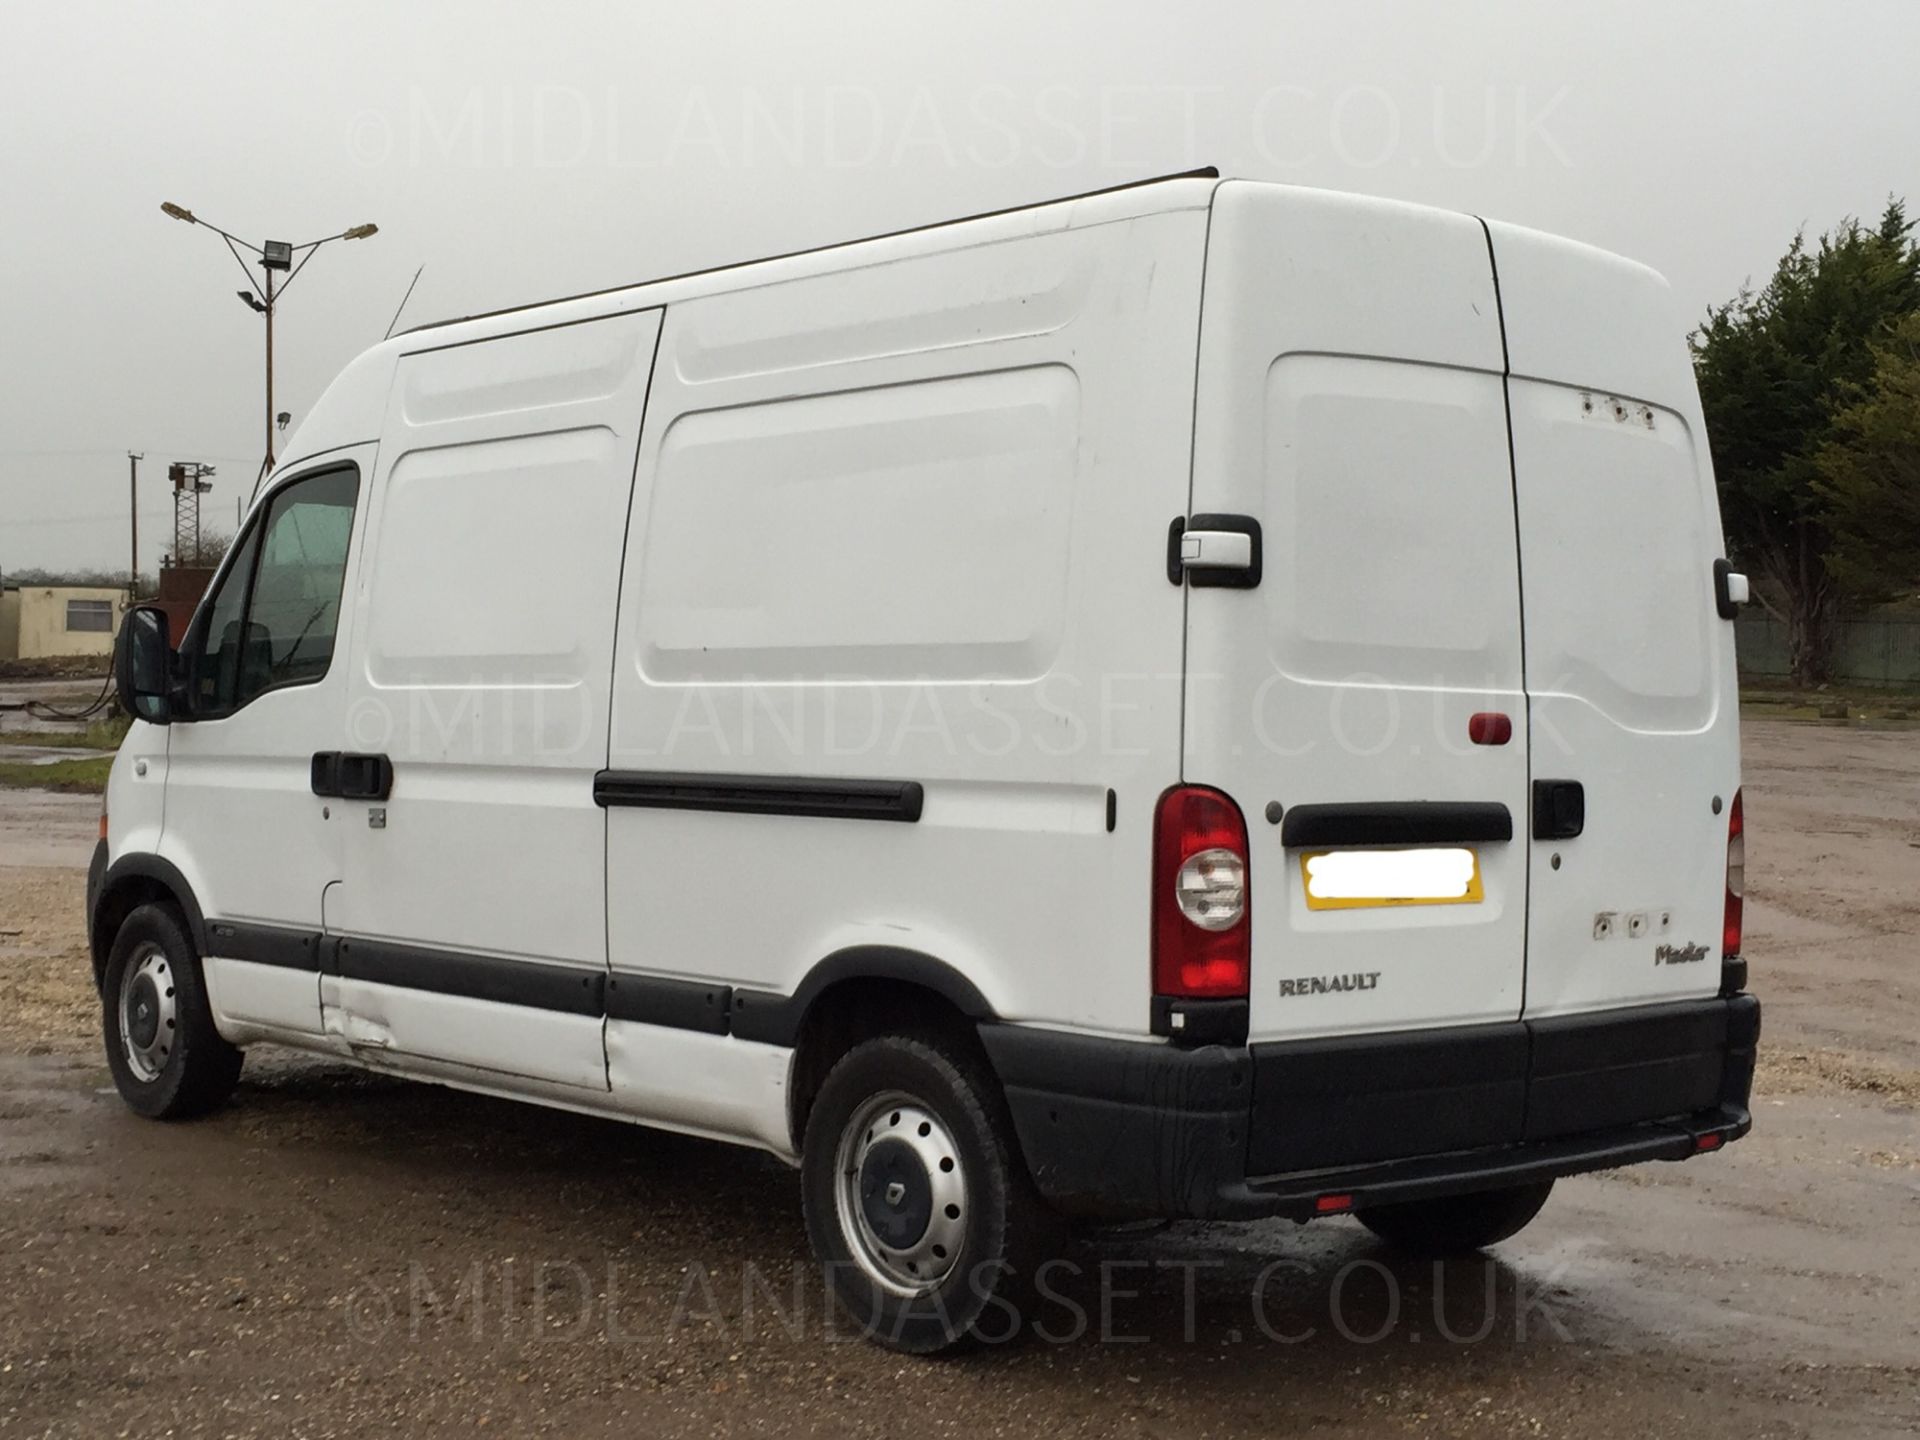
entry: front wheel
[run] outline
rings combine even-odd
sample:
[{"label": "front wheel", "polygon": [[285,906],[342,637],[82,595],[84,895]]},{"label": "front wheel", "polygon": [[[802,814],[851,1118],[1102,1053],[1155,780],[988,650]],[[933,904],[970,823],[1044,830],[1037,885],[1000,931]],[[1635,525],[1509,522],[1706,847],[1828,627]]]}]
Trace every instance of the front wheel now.
[{"label": "front wheel", "polygon": [[215,1028],[197,955],[177,914],[166,906],[151,904],[137,907],[122,924],[113,941],[102,983],[102,1019],[107,1059],[119,1093],[132,1110],[150,1119],[184,1118],[214,1109],[231,1094],[241,1069],[243,1053],[223,1039]]},{"label": "front wheel", "polygon": [[1022,1327],[1019,1297],[1054,1232],[1051,1216],[1035,1193],[1011,1136],[997,1087],[978,1058],[945,1043],[891,1035],[856,1045],[830,1072],[808,1117],[802,1157],[803,1202],[810,1238],[835,1296],[868,1338],[896,1350],[925,1355],[972,1341],[1012,1339]]},{"label": "front wheel", "polygon": [[1552,1180],[1534,1184],[1371,1208],[1356,1212],[1356,1218],[1386,1242],[1411,1253],[1428,1257],[1470,1253],[1514,1236],[1535,1218],[1553,1190]]}]

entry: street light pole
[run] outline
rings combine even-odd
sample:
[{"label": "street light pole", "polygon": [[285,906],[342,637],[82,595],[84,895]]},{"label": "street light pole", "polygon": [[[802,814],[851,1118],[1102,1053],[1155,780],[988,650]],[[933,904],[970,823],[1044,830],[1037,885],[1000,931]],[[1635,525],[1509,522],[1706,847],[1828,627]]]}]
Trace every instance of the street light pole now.
[{"label": "street light pole", "polygon": [[[274,316],[278,300],[320,247],[334,240],[355,240],[373,237],[379,229],[372,223],[353,226],[339,233],[299,245],[270,240],[258,245],[239,238],[171,202],[163,202],[160,209],[172,218],[211,230],[224,241],[249,282],[249,288],[238,292],[240,299],[264,318],[265,338],[265,453],[256,488],[275,463],[274,442],[276,416],[274,401]],[[287,278],[275,288],[274,271],[286,272]],[[256,258],[251,263],[240,254],[244,248]],[[252,266],[257,265],[262,277],[255,281]]]},{"label": "street light pole", "polygon": [[129,607],[138,602],[138,520],[137,465],[143,454],[129,451],[130,507],[130,546]]},{"label": "street light pole", "polygon": [[261,474],[256,480],[256,490],[260,480],[270,471],[275,461],[274,394],[273,354],[274,350],[274,301],[273,269],[263,266],[265,350],[265,457]]}]

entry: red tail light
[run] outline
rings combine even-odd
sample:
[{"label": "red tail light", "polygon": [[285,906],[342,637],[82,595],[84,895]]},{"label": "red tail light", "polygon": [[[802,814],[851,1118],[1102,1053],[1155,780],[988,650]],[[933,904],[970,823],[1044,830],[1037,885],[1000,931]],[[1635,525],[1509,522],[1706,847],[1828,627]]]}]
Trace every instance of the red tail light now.
[{"label": "red tail light", "polygon": [[1247,882],[1248,841],[1244,819],[1235,803],[1220,791],[1199,787],[1176,787],[1162,795],[1155,816],[1152,906],[1152,956],[1154,991],[1157,995],[1182,998],[1238,998],[1249,994],[1250,936]]},{"label": "red tail light", "polygon": [[1744,889],[1744,834],[1742,792],[1736,791],[1729,814],[1726,884],[1722,953],[1723,957],[1737,956],[1741,951]]}]

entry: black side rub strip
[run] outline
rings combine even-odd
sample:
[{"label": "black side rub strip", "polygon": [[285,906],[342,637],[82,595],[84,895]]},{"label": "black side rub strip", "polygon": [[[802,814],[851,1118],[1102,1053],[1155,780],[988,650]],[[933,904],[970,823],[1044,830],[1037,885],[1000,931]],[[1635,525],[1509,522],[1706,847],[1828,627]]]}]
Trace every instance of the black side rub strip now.
[{"label": "black side rub strip", "polygon": [[1286,812],[1282,827],[1282,843],[1286,848],[1332,847],[1366,845],[1437,845],[1511,841],[1514,823],[1506,805],[1496,802],[1369,802],[1365,803],[1295,806]]},{"label": "black side rub strip", "polygon": [[215,920],[207,924],[208,954],[216,957],[313,972],[320,971],[319,948],[322,937],[316,933],[281,927]]},{"label": "black side rub strip", "polygon": [[338,940],[334,958],[335,972],[346,978],[546,1010],[596,1017],[604,1015],[606,972],[599,968],[525,961],[436,950],[351,938]]},{"label": "black side rub strip", "polygon": [[734,990],[729,985],[629,974],[611,974],[606,983],[606,1014],[609,1019],[650,1024],[716,1035],[727,1035]]},{"label": "black side rub strip", "polygon": [[921,818],[924,795],[920,782],[606,770],[594,777],[594,800],[603,808],[662,808],[728,813],[911,822]]}]

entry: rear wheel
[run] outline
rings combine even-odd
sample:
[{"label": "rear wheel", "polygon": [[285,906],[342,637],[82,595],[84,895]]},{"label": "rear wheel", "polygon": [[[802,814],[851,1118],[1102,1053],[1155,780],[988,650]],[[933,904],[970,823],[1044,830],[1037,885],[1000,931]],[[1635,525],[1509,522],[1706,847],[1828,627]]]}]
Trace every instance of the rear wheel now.
[{"label": "rear wheel", "polygon": [[1534,1184],[1402,1204],[1375,1207],[1357,1212],[1356,1217],[1383,1240],[1396,1247],[1422,1256],[1441,1256],[1471,1252],[1513,1237],[1536,1217],[1553,1189],[1552,1180]]},{"label": "rear wheel", "polygon": [[177,914],[167,906],[151,904],[136,908],[122,924],[113,942],[102,981],[103,1031],[109,1066],[122,1099],[139,1114],[154,1119],[186,1118],[215,1108],[231,1094],[241,1069],[242,1053],[223,1039],[215,1028],[198,959]]},{"label": "rear wheel", "polygon": [[1020,1296],[1055,1232],[1051,1214],[1035,1193],[1016,1148],[996,1085],[980,1059],[953,1042],[893,1036],[864,1041],[831,1069],[809,1114],[803,1146],[803,1198],[810,1239],[837,1300],[869,1339],[905,1352],[928,1354],[972,1341],[1011,1339],[1021,1328]]}]

